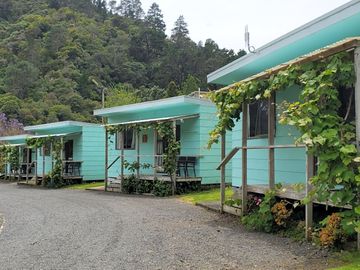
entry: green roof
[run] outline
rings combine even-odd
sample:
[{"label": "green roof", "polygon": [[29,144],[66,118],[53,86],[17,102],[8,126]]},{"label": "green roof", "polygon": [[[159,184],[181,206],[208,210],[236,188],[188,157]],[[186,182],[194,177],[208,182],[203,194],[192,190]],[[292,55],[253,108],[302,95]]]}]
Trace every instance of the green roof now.
[{"label": "green roof", "polygon": [[38,125],[31,126],[27,126],[23,129],[26,131],[29,131],[41,134],[46,133],[46,134],[67,133],[76,132],[80,132],[84,126],[101,126],[97,124],[96,124],[74,121],[63,121],[61,122],[57,122]]},{"label": "green roof", "polygon": [[334,43],[349,37],[353,37],[360,36],[360,0],[354,0],[306,24],[271,42],[256,50],[257,51],[240,58],[208,75],[208,82],[223,85],[228,85],[239,81],[300,56]]},{"label": "green roof", "polygon": [[168,111],[170,116],[174,109],[179,108],[184,108],[189,107],[195,105],[200,105],[215,106],[212,102],[206,99],[194,97],[186,96],[178,96],[169,98],[157,100],[145,102],[133,104],[114,107],[96,110],[94,111],[94,115],[98,116],[102,116],[106,117],[132,113],[140,113],[144,115],[144,119],[151,117],[151,113],[159,110]]}]

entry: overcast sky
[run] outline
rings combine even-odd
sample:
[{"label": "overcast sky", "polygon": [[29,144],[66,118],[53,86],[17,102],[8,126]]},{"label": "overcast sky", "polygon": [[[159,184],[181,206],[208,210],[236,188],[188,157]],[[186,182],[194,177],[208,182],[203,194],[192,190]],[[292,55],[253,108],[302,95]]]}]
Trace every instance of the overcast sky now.
[{"label": "overcast sky", "polygon": [[244,48],[244,27],[248,23],[251,36],[251,44],[257,48],[290,31],[324,14],[349,1],[350,0],[142,0],[143,8],[145,13],[154,1],[158,3],[164,15],[164,19],[167,26],[167,34],[170,35],[175,21],[180,15],[184,15],[185,19],[188,24],[191,38],[196,42],[200,41],[204,41],[208,38],[215,40],[220,47],[237,50]]}]

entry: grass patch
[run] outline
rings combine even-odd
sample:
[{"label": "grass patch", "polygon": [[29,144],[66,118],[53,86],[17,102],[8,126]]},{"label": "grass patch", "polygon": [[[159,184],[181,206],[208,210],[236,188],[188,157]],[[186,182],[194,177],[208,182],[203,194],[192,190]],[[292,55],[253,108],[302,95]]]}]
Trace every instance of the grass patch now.
[{"label": "grass patch", "polygon": [[[179,196],[182,201],[194,204],[201,202],[218,201],[220,201],[220,188],[215,188],[217,189],[213,189],[199,192],[190,193],[185,195]],[[233,194],[233,191],[231,187],[226,188],[225,196],[226,194],[226,199],[230,199]]]},{"label": "grass patch", "polygon": [[344,254],[341,254],[339,260],[343,262],[344,265],[340,267],[334,268],[329,269],[331,270],[359,270],[360,268],[360,253],[358,252],[344,252]]},{"label": "grass patch", "polygon": [[65,187],[65,189],[78,190],[84,190],[88,188],[91,188],[104,186],[104,182],[92,182],[94,183],[90,183],[78,184]]}]

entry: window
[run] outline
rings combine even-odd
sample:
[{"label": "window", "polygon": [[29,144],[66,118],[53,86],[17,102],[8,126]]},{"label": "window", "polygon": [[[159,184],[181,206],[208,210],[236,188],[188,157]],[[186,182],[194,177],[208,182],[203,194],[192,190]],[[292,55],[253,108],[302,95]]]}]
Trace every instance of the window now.
[{"label": "window", "polygon": [[42,156],[44,152],[44,157],[45,156],[50,156],[51,147],[51,143],[46,143],[40,150],[40,156]]},{"label": "window", "polygon": [[128,150],[134,150],[135,148],[135,142],[136,138],[135,137],[135,133],[133,129],[127,129],[126,131],[120,132],[117,133],[116,144],[116,149],[119,150],[123,150],[121,149]]},{"label": "window", "polygon": [[339,115],[344,119],[346,123],[350,123],[354,121],[355,121],[355,93],[354,88],[343,88],[339,89],[339,99],[341,103],[341,107],[339,109]]},{"label": "window", "polygon": [[266,100],[260,100],[248,105],[249,114],[249,137],[260,137],[267,136],[268,134],[268,101]]}]

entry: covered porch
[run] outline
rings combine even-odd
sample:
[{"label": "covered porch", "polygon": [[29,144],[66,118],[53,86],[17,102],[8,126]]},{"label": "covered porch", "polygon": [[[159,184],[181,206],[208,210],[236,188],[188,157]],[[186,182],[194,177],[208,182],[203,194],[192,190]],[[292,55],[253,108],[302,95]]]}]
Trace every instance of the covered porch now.
[{"label": "covered porch", "polygon": [[[105,190],[108,186],[121,185],[122,180],[133,173],[137,179],[148,181],[156,181],[171,182],[175,193],[177,183],[188,182],[192,182],[201,183],[202,179],[199,174],[200,161],[201,155],[199,149],[199,145],[195,145],[196,141],[194,136],[198,136],[194,128],[197,124],[199,114],[189,114],[167,117],[163,117],[130,121],[110,124],[106,125],[105,160],[106,175]],[[165,161],[169,146],[167,141],[160,135],[156,127],[163,123],[168,123],[174,137],[180,146],[176,155],[176,168],[171,175],[166,169]],[[115,127],[118,131],[110,132]]]}]

